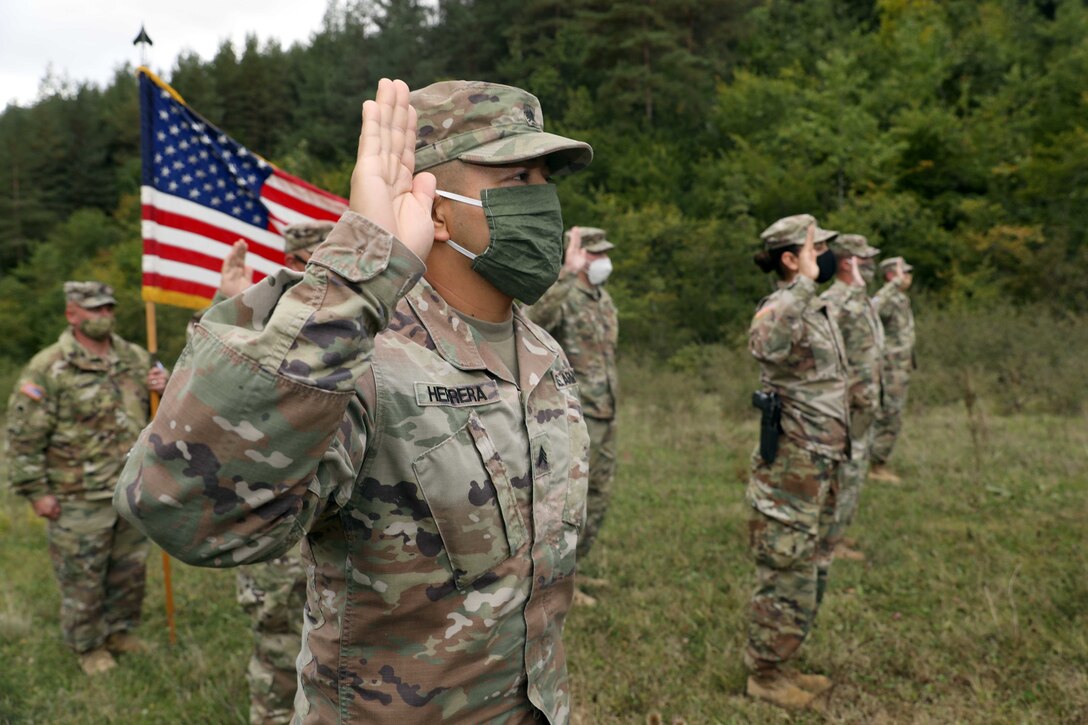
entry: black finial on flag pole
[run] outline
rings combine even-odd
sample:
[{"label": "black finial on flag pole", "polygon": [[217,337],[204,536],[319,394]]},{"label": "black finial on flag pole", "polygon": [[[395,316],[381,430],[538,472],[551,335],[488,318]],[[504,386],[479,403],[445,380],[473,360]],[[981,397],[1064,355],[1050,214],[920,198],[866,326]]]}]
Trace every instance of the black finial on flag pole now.
[{"label": "black finial on flag pole", "polygon": [[145,43],[149,45],[153,45],[153,42],[146,32],[142,23],[138,36],[133,40],[133,45],[137,45],[143,43]]},{"label": "black finial on flag pole", "polygon": [[145,30],[142,23],[138,36],[133,41],[133,45],[138,45],[140,48],[141,66],[147,66],[146,51],[147,47],[153,45],[153,42]]}]

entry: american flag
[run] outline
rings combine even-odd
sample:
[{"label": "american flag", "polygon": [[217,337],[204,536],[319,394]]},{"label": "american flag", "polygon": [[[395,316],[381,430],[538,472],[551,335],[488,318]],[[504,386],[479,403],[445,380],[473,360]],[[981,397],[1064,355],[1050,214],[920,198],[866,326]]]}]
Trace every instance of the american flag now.
[{"label": "american flag", "polygon": [[217,291],[222,261],[235,241],[244,238],[250,251],[246,261],[259,279],[278,270],[284,261],[283,227],[293,223],[315,220],[337,220],[347,207],[347,201],[290,175],[239,144],[191,109],[177,92],[147,69],[140,68],[142,175],[143,298],[149,301],[191,308],[204,308]]}]

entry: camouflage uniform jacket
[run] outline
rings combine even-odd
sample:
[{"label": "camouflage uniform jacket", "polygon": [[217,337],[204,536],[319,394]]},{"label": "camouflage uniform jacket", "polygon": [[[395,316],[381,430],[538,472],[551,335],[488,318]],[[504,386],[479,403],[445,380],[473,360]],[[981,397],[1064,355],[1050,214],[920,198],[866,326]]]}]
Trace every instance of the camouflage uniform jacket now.
[{"label": "camouflage uniform jacket", "polygon": [[884,360],[888,368],[910,369],[913,365],[915,338],[914,319],[909,296],[892,281],[888,281],[874,296],[873,301],[883,325],[885,334]]},{"label": "camouflage uniform jacket", "polygon": [[115,506],[168,551],[191,564],[224,567],[277,557],[302,536],[309,580],[297,711],[303,722],[528,722],[538,708],[552,724],[569,720],[569,691],[561,634],[573,591],[576,543],[585,515],[588,437],[569,367],[555,341],[516,311],[515,324],[520,380],[514,381],[495,353],[420,278],[422,263],[390,235],[359,215],[347,212],[301,274],[285,270],[209,310],[183,353],[157,416],[134,448],[115,495]]},{"label": "camouflage uniform jacket", "polygon": [[618,375],[616,363],[616,350],[618,338],[618,322],[616,309],[608,292],[601,286],[588,284],[577,275],[565,272],[544,297],[528,310],[530,318],[542,326],[555,337],[568,357],[577,377],[579,394],[585,416],[609,420],[615,417],[618,394]]},{"label": "camouflage uniform jacket", "polygon": [[874,415],[880,408],[883,344],[883,327],[863,286],[851,285],[837,280],[821,296],[830,306],[831,313],[839,328],[844,343],[849,372],[849,384],[848,397],[851,415],[856,412]]},{"label": "camouflage uniform jacket", "polygon": [[795,280],[761,301],[749,330],[749,351],[761,364],[761,379],[764,390],[777,392],[782,402],[782,430],[801,447],[835,460],[844,460],[849,456],[847,394],[847,366],[842,337],[826,302],[816,296],[816,282],[799,274]]},{"label": "camouflage uniform jacket", "polygon": [[15,492],[34,500],[50,493],[63,500],[77,498],[91,500],[110,498],[128,451],[148,419],[149,394],[146,383],[151,357],[144,349],[113,334],[110,354],[106,358],[94,357],[76,340],[70,329],[63,332],[56,343],[36,354],[21,373],[8,403],[7,426],[11,484]]}]

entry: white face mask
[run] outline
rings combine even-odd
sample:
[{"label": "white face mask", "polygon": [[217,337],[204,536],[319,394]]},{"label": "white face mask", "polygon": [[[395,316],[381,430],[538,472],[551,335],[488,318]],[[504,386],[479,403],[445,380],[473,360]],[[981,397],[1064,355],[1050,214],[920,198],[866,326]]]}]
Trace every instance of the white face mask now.
[{"label": "white face mask", "polygon": [[594,285],[601,285],[607,280],[613,269],[612,261],[607,257],[603,257],[593,260],[588,266],[586,272],[589,282]]}]

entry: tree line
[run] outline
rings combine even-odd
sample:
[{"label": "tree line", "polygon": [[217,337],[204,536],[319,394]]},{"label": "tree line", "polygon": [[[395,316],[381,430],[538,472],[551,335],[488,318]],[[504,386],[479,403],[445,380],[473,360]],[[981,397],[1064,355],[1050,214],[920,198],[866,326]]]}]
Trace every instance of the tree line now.
[{"label": "tree line", "polygon": [[[734,343],[770,284],[751,262],[761,228],[787,214],[811,212],[827,227],[863,234],[887,253],[907,256],[930,303],[951,308],[1040,302],[1062,316],[1088,311],[1088,87],[1088,8],[1083,0],[580,0],[330,0],[321,26],[306,42],[286,48],[249,37],[240,49],[224,43],[210,61],[185,53],[159,72],[199,112],[249,148],[295,174],[346,197],[358,131],[360,105],[382,76],[404,78],[413,88],[446,78],[486,79],[525,87],[541,98],[547,129],[585,139],[595,147],[591,168],[559,183],[566,222],[606,228],[617,245],[611,289],[619,307],[625,346],[666,357],[686,344]],[[138,103],[133,68],[124,67],[104,86],[46,78],[36,103],[7,107],[0,116],[0,367],[22,362],[59,333],[64,278],[99,278],[116,285],[122,303],[120,329],[129,338],[141,339]],[[166,353],[177,352],[187,311],[175,311],[160,320]]]}]

